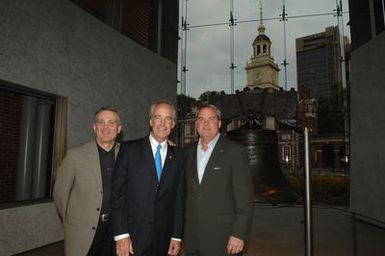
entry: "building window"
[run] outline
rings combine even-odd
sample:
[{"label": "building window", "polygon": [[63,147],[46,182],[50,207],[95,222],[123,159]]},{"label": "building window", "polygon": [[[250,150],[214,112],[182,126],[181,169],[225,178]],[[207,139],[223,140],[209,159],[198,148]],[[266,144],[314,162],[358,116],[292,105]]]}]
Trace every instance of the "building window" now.
[{"label": "building window", "polygon": [[233,119],[232,121],[233,125],[233,129],[238,129],[241,125],[241,121],[238,119]]},{"label": "building window", "polygon": [[281,155],[282,159],[281,160],[288,162],[291,158],[291,145],[283,145],[282,147],[282,151]]},{"label": "building window", "polygon": [[176,40],[178,36],[178,14],[179,8],[178,1],[142,0],[132,0],[128,1],[118,0],[69,0],[81,8],[126,36],[154,52],[158,53],[172,62],[177,63],[178,45],[178,40]]},{"label": "building window", "polygon": [[323,148],[322,146],[322,151],[323,167],[328,168],[335,168],[335,157],[334,150],[335,150],[333,145],[328,143],[326,144],[324,144]]},{"label": "building window", "polygon": [[187,123],[185,126],[184,133],[185,136],[189,136],[194,135],[194,127],[191,123]]},{"label": "building window", "polygon": [[268,129],[275,130],[275,118],[273,117],[267,117],[265,123],[266,121],[266,128]]},{"label": "building window", "polygon": [[[64,150],[59,150],[65,146],[65,135],[61,137],[59,128],[56,132],[54,127],[58,128],[59,124],[56,120],[58,105],[58,97],[37,92],[25,91],[21,89],[14,90],[0,84],[0,146],[2,149],[0,156],[0,203],[9,203],[26,200],[50,197],[52,185],[52,174],[60,155],[64,156]],[[64,120],[60,125],[64,128],[66,117],[66,111],[62,111]],[[62,138],[62,143],[58,143],[59,138]],[[54,139],[54,132],[57,140]],[[65,132],[65,128],[61,129]]]},{"label": "building window", "polygon": [[286,141],[291,140],[291,135],[289,134],[282,134],[282,140]]}]

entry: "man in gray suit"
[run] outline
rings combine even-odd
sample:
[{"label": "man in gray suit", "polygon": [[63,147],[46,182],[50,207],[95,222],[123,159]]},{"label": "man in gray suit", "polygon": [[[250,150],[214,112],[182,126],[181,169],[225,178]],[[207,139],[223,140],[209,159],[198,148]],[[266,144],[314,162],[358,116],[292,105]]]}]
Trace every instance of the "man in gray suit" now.
[{"label": "man in gray suit", "polygon": [[200,138],[198,142],[190,145],[186,148],[187,165],[186,174],[187,188],[185,230],[184,239],[184,249],[186,255],[207,256],[241,255],[245,245],[245,241],[249,235],[252,217],[253,191],[252,181],[247,158],[244,148],[220,135],[219,130],[221,126],[221,112],[213,105],[207,105],[198,109],[196,116],[196,128]]},{"label": "man in gray suit", "polygon": [[115,255],[114,242],[110,224],[110,207],[109,203],[111,178],[116,156],[119,149],[119,144],[115,142],[117,136],[121,130],[121,124],[118,112],[114,109],[107,107],[103,107],[96,112],[93,124],[93,128],[95,135],[95,139],[86,144],[68,151],[57,172],[56,181],[54,186],[53,197],[59,213],[63,221],[65,234],[65,254],[68,256],[78,256],[83,255],[96,256],[106,256]]}]

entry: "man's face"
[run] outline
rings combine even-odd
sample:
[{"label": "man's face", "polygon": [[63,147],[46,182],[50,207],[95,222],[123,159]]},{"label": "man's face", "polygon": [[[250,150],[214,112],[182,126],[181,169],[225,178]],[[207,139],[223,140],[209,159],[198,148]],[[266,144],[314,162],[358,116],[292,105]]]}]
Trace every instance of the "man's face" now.
[{"label": "man's face", "polygon": [[203,140],[210,141],[219,133],[219,130],[221,126],[221,120],[219,120],[216,113],[214,109],[210,108],[202,108],[199,112],[195,123],[197,132]]},{"label": "man's face", "polygon": [[98,144],[109,143],[114,143],[118,134],[120,133],[122,126],[121,128],[120,120],[118,114],[112,111],[110,111],[106,110],[101,112],[97,115],[95,120],[93,124],[93,128],[95,135]]},{"label": "man's face", "polygon": [[156,140],[160,143],[166,140],[171,132],[175,125],[175,122],[173,116],[173,109],[170,105],[166,104],[160,104],[155,107],[150,120],[150,125],[152,128],[152,134],[155,140]]}]

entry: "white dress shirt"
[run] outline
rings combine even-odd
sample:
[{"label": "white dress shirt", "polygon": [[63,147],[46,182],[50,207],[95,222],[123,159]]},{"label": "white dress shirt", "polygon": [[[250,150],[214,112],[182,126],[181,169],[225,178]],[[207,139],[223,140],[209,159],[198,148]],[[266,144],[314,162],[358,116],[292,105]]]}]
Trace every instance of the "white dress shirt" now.
[{"label": "white dress shirt", "polygon": [[161,146],[160,152],[162,161],[162,167],[164,166],[165,160],[167,154],[167,150],[168,146],[167,140],[163,141],[165,142],[160,143],[156,141],[155,138],[154,139],[152,135],[150,132],[149,138],[151,146],[154,159],[155,159],[155,155],[157,150],[157,146],[160,144]]},{"label": "white dress shirt", "polygon": [[213,150],[220,136],[219,132],[214,138],[214,139],[209,142],[207,150],[205,151],[202,150],[202,146],[201,139],[199,139],[197,146],[197,169],[199,182],[200,184],[203,177],[205,169],[209,160]]}]

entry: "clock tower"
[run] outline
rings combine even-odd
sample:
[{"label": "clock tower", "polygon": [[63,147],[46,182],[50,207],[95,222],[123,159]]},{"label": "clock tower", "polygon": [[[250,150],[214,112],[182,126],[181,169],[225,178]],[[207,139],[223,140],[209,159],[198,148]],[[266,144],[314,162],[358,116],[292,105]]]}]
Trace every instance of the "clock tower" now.
[{"label": "clock tower", "polygon": [[262,4],[260,1],[260,24],[258,28],[259,33],[252,44],[253,48],[253,52],[252,56],[246,66],[245,69],[247,73],[247,83],[246,87],[253,89],[257,88],[262,89],[268,88],[276,90],[280,88],[278,84],[278,73],[280,70],[278,66],[274,61],[271,55],[271,45],[272,43],[269,37],[265,35],[265,28],[263,23],[262,12]]}]

